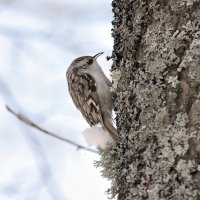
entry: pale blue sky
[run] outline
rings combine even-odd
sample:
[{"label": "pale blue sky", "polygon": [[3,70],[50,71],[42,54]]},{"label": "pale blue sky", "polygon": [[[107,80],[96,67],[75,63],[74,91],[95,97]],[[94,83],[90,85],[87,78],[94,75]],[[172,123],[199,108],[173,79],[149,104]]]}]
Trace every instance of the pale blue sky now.
[{"label": "pale blue sky", "polygon": [[87,146],[81,133],[88,125],[74,106],[68,94],[65,73],[68,66],[75,58],[84,55],[93,55],[102,51],[106,53],[98,60],[108,76],[111,62],[106,61],[105,57],[111,55],[112,51],[111,25],[112,15],[111,1],[103,0],[90,1],[86,0],[79,1],[63,0],[4,0],[0,0],[0,7],[0,119],[0,200],[78,200],[106,200],[105,190],[109,188],[109,183],[100,176],[99,170],[93,166],[93,161],[99,157],[94,154],[81,150],[43,134],[21,123],[5,109],[5,103],[16,111],[26,115],[39,125],[62,136]]}]

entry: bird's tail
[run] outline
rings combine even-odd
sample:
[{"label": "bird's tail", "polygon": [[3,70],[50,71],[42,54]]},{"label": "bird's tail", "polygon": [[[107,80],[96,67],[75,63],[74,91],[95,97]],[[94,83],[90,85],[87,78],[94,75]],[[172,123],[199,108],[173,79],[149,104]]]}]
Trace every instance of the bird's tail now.
[{"label": "bird's tail", "polygon": [[107,117],[105,117],[103,118],[104,126],[104,127],[106,130],[111,136],[114,140],[116,140],[118,136],[117,129],[114,127],[112,119]]}]

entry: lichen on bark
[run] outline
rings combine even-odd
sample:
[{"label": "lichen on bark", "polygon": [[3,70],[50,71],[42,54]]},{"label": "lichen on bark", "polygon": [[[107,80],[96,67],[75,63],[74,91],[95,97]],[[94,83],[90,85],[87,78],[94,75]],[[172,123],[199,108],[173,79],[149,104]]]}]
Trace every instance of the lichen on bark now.
[{"label": "lichen on bark", "polygon": [[200,103],[200,0],[115,0],[112,2],[114,17],[113,22],[113,31],[114,43],[112,72],[113,78],[113,91],[115,91],[115,111],[117,115],[116,121],[120,136],[117,142],[104,150],[100,150],[101,158],[96,164],[102,167],[102,175],[112,181],[112,187],[108,190],[112,198],[117,197],[118,200],[148,199],[152,200],[169,199],[190,199],[195,200],[200,199]]}]

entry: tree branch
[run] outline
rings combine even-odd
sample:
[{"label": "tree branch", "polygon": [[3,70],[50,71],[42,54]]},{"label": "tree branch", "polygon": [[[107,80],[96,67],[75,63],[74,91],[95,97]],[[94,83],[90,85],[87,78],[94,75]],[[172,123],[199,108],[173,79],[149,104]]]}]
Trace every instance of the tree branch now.
[{"label": "tree branch", "polygon": [[19,114],[14,111],[8,106],[6,104],[6,109],[16,117],[22,122],[29,126],[30,126],[42,132],[43,133],[55,138],[62,141],[67,143],[69,144],[77,147],[77,149],[80,149],[88,151],[93,153],[97,153],[99,152],[90,148],[88,148],[73,141],[62,137],[55,134],[39,126],[35,123],[33,122],[25,116],[21,114]]}]

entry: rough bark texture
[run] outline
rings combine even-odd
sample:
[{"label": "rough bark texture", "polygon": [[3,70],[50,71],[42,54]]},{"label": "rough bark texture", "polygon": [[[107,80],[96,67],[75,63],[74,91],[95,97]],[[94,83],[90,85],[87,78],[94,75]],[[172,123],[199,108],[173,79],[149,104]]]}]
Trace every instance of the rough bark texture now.
[{"label": "rough bark texture", "polygon": [[112,3],[114,15],[113,24],[113,30],[114,44],[112,73],[113,77],[113,87],[116,92],[115,101],[115,106],[117,126],[120,134],[120,138],[116,143],[105,150],[101,150],[102,157],[98,164],[103,167],[102,174],[113,182],[109,191],[112,197],[116,196],[118,200],[137,200],[144,199],[159,200],[163,199],[186,200],[190,199],[195,200],[200,199],[200,125],[200,0],[114,0]]}]

